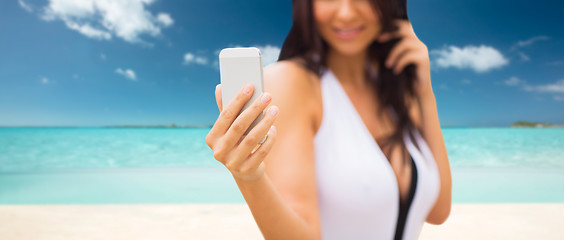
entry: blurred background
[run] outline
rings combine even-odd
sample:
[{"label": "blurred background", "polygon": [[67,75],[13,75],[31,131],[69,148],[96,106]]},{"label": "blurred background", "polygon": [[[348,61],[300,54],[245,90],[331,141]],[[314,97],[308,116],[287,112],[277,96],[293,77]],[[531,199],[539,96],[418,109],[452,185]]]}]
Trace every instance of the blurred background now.
[{"label": "blurred background", "polygon": [[[265,66],[276,61],[282,44],[291,26],[291,1],[169,0],[83,0],[13,0],[0,2],[0,198],[0,204],[153,203],[245,203],[227,170],[215,160],[204,139],[218,115],[214,94],[215,85],[219,83],[218,53],[224,47],[253,46],[262,50]],[[564,70],[564,33],[562,29],[564,3],[556,1],[498,1],[482,0],[464,1],[431,0],[427,1],[408,1],[408,12],[416,34],[427,46],[430,52],[432,83],[453,175],[454,203],[499,202],[564,202],[564,191],[553,191],[564,187]]]}]

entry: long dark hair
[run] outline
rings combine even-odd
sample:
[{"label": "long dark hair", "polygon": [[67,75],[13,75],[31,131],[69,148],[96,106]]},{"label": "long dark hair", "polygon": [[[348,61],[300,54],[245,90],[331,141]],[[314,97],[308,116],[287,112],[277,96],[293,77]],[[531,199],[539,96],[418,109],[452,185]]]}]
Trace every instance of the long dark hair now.
[{"label": "long dark hair", "polygon": [[[411,64],[405,67],[401,73],[396,75],[384,63],[393,47],[402,39],[397,38],[384,43],[373,41],[368,48],[368,56],[365,65],[365,78],[374,87],[379,105],[378,115],[381,116],[388,107],[394,112],[390,115],[395,122],[394,130],[390,134],[382,138],[382,149],[386,156],[391,156],[391,151],[397,146],[401,147],[404,164],[409,164],[407,156],[408,152],[402,137],[405,130],[411,130],[415,128],[414,124],[409,114],[410,102],[406,99],[413,99],[421,111],[421,102],[414,90],[414,86],[416,79],[415,65]],[[314,23],[313,14],[313,5],[312,0],[293,0],[293,24],[283,44],[278,61],[289,60],[295,58],[303,60],[306,68],[321,77],[326,64],[328,45],[319,33]],[[380,23],[382,27],[382,32],[394,32],[397,28],[393,21],[397,19],[404,19],[408,20],[406,0],[372,0],[371,3],[374,10],[380,13]],[[409,136],[416,147],[420,148],[414,138],[412,131],[408,131]],[[374,70],[377,63],[379,71]]]}]

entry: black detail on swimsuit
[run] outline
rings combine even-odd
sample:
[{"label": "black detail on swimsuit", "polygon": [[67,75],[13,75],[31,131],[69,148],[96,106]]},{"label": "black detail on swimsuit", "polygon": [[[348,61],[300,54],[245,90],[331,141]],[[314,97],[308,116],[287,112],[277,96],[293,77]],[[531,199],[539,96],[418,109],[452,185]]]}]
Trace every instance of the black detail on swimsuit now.
[{"label": "black detail on swimsuit", "polygon": [[394,240],[402,240],[405,224],[407,219],[407,215],[413,199],[415,193],[417,182],[417,169],[414,162],[413,157],[411,157],[412,169],[411,173],[412,175],[410,184],[410,188],[408,198],[406,203],[402,203],[401,199],[400,198],[399,210],[399,214],[396,229]]}]

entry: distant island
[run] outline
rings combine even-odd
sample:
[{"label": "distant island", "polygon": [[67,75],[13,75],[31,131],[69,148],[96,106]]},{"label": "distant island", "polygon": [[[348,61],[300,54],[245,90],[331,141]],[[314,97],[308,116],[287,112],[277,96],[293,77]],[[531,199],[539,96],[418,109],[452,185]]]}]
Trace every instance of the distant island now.
[{"label": "distant island", "polygon": [[551,124],[547,123],[537,122],[517,121],[510,126],[513,128],[564,128],[564,125]]}]

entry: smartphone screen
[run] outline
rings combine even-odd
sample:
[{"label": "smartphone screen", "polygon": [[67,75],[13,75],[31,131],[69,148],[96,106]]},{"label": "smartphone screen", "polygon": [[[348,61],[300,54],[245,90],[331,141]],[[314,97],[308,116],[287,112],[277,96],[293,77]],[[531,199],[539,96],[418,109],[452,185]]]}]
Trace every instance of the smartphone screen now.
[{"label": "smartphone screen", "polygon": [[[249,48],[226,48],[221,51],[219,56],[221,84],[222,86],[222,103],[224,110],[238,93],[245,84],[249,83],[254,86],[254,92],[252,97],[243,107],[241,111],[243,111],[251,105],[263,92],[263,74],[261,54],[258,48],[251,47]],[[243,135],[247,135],[250,130],[262,119],[264,113],[261,113],[250,126]]]}]

